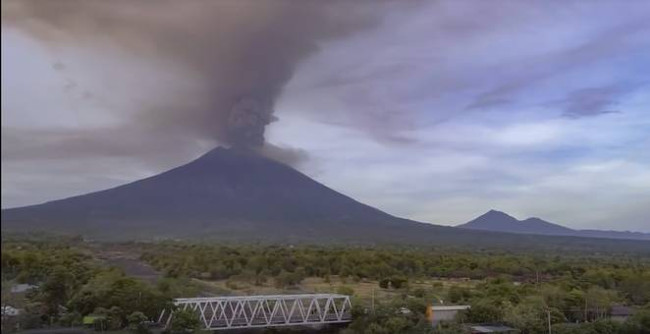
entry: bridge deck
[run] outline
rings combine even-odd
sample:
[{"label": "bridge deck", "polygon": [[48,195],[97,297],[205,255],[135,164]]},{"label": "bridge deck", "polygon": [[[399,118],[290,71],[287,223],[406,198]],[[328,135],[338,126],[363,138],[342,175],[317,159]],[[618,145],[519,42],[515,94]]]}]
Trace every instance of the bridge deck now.
[{"label": "bridge deck", "polygon": [[[198,298],[182,298],[174,300],[175,310],[190,310],[196,313],[206,329],[212,330],[266,327],[315,325],[337,323],[343,323],[351,321],[351,305],[349,296],[336,294],[301,294],[297,295],[269,295],[247,296],[233,296]],[[173,319],[173,312],[162,311],[159,321],[169,327]]]}]

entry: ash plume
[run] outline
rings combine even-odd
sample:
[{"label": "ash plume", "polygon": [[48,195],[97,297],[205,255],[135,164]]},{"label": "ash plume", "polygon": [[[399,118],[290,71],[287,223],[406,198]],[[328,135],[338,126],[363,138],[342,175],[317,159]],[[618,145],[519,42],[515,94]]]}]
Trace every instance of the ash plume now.
[{"label": "ash plume", "polygon": [[78,47],[102,50],[116,49],[141,59],[149,59],[184,72],[194,84],[192,90],[180,89],[178,93],[150,96],[156,102],[128,115],[133,123],[146,124],[147,128],[191,135],[203,139],[212,139],[227,146],[263,150],[265,127],[274,120],[274,105],[284,86],[290,79],[298,63],[318,49],[319,43],[355,32],[376,22],[382,6],[378,5],[370,11],[355,4],[341,1],[255,1],[249,0],[195,1],[93,0],[10,0],[2,2],[2,16],[3,24],[20,30],[52,47]]}]

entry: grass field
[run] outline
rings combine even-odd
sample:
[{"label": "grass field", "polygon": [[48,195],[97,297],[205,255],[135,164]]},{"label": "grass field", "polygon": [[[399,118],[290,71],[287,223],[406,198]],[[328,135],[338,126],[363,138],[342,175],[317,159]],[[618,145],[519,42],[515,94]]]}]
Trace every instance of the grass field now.
[{"label": "grass field", "polygon": [[[245,295],[319,293],[348,293],[349,289],[353,290],[353,295],[365,302],[369,302],[373,297],[377,300],[388,300],[401,294],[406,290],[385,289],[379,287],[378,281],[370,280],[353,281],[352,279],[342,279],[336,276],[331,276],[329,282],[319,277],[307,277],[297,286],[285,289],[276,287],[275,283],[271,278],[259,286],[243,280],[220,280],[214,281],[194,279],[196,283],[204,287],[210,294],[219,295]],[[473,287],[482,281],[458,279],[454,280],[444,279],[428,279],[409,282],[408,286],[410,291],[420,288],[434,291],[441,299],[451,286]],[[433,299],[433,303],[439,302]]]}]

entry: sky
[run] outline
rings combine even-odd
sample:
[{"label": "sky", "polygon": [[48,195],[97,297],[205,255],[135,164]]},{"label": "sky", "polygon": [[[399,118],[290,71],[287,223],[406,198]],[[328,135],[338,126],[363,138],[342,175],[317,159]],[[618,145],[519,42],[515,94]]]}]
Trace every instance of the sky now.
[{"label": "sky", "polygon": [[[108,21],[60,20],[56,17],[3,4],[2,55],[2,208],[22,206],[108,188],[156,174],[192,160],[217,145],[238,145],[241,138],[261,139],[265,154],[273,155],[332,188],[392,214],[441,225],[462,224],[491,209],[502,210],[520,219],[535,216],[570,228],[650,231],[650,1],[477,1],[394,1],[351,8],[331,7],[331,17],[306,11],[307,20],[293,20],[295,8],[257,1],[249,8],[228,12],[233,21],[213,27],[211,15],[225,15],[223,7],[213,12],[197,0],[170,25],[166,15],[178,9],[137,15],[140,6],[123,11],[104,7],[66,10],[64,14],[123,20],[113,28]],[[230,136],[228,120],[241,103],[228,100],[234,88],[258,99],[247,109],[261,110],[253,137]],[[4,23],[8,16],[32,19]],[[77,2],[58,0],[49,3],[71,5]]]}]

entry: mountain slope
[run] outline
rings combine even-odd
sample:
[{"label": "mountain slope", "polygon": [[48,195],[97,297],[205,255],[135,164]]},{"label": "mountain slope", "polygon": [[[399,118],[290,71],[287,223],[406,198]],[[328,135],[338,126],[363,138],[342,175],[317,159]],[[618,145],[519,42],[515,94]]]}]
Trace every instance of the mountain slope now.
[{"label": "mountain slope", "polygon": [[55,229],[86,234],[116,233],[116,229],[123,229],[125,234],[146,232],[154,235],[171,236],[204,235],[208,233],[230,233],[234,235],[252,232],[280,234],[289,236],[295,232],[319,234],[330,228],[351,224],[358,228],[399,225],[403,220],[358,202],[323,185],[287,166],[245,151],[217,148],[190,163],[155,176],[114,188],[106,190],[32,206],[2,210],[3,228]]},{"label": "mountain slope", "polygon": [[645,233],[589,230],[575,230],[556,224],[545,221],[539,218],[530,218],[523,220],[519,220],[503,212],[494,210],[491,210],[486,213],[467,223],[456,226],[459,228],[475,230],[512,233],[557,236],[573,236],[599,238],[626,239],[650,240],[650,234]]}]

